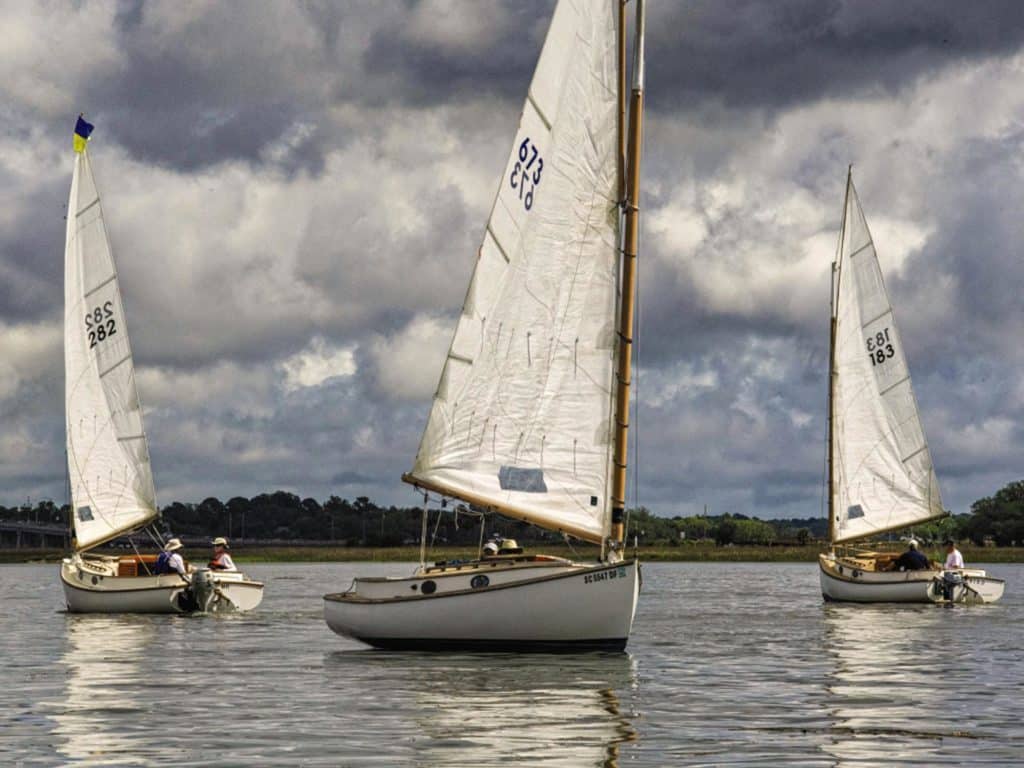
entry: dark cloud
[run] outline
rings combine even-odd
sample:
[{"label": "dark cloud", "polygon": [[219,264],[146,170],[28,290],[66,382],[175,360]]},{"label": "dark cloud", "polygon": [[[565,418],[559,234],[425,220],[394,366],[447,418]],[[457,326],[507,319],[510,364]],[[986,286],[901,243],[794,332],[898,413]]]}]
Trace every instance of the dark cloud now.
[{"label": "dark cloud", "polygon": [[955,0],[916,0],[894,4],[885,0],[795,0],[767,3],[751,0],[724,3],[711,0],[650,6],[649,73],[650,102],[655,109],[675,111],[706,101],[720,101],[730,105],[775,109],[823,98],[847,98],[867,91],[895,92],[924,73],[967,60],[1016,50],[1024,40],[1024,5],[1007,0],[967,8]]},{"label": "dark cloud", "polygon": [[[10,35],[50,36],[70,55],[88,49],[88,57],[48,69],[46,57],[7,59],[25,48],[7,48],[0,158],[0,479],[9,496],[63,496],[63,400],[59,338],[69,122],[81,108],[98,124],[93,153],[125,298],[161,500],[255,494],[281,487],[305,496],[367,495],[388,503],[411,499],[397,478],[413,461],[436,376],[553,4],[550,0],[525,3],[367,2],[168,4],[121,3],[115,10],[83,5],[69,26],[60,26],[64,13],[43,5],[4,24]],[[824,450],[829,266],[838,232],[845,168],[851,162],[887,275],[947,504],[958,511],[1016,476],[1024,438],[1024,356],[1012,330],[1024,325],[1021,211],[1024,104],[1017,91],[1024,11],[1017,3],[721,2],[650,3],[647,142],[645,150],[638,384],[639,501],[664,514],[711,511],[803,517],[820,513]]]}]

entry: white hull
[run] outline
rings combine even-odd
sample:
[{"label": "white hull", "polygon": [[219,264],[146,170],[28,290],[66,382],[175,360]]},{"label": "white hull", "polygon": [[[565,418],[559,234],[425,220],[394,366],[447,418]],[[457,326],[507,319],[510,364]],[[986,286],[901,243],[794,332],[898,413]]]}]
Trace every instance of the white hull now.
[{"label": "white hull", "polygon": [[989,577],[984,570],[970,569],[953,572],[962,577],[962,584],[953,585],[949,599],[940,584],[945,572],[940,570],[896,571],[867,571],[845,564],[831,553],[819,557],[820,580],[823,597],[828,601],[870,603],[993,603],[1002,597],[1005,584],[1003,580]]},{"label": "white hull", "polygon": [[[61,580],[68,611],[76,613],[185,613],[179,603],[179,598],[188,585],[176,574],[136,576],[116,576],[116,558],[83,558],[75,556],[62,561]],[[261,603],[263,594],[263,583],[248,580],[241,572],[212,573],[217,593],[212,610],[252,611]]]},{"label": "white hull", "polygon": [[348,592],[324,596],[324,619],[334,632],[380,648],[445,650],[454,649],[571,651],[578,650],[622,650],[627,642],[633,621],[639,588],[639,566],[636,560],[613,564],[583,565],[562,561],[531,565],[525,562],[506,568],[485,562],[457,570],[427,571],[408,579],[356,579]]}]

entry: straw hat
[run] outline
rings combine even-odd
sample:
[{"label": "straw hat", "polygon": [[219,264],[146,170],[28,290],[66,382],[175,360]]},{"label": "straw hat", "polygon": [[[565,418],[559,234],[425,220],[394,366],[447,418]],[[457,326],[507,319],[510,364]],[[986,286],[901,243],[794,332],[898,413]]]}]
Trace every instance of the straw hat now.
[{"label": "straw hat", "polygon": [[164,548],[165,551],[172,552],[181,549],[183,545],[179,538],[172,538],[168,540]]},{"label": "straw hat", "polygon": [[216,537],[212,542],[212,546],[221,546],[226,549],[230,549],[229,548],[227,540],[223,537]]}]

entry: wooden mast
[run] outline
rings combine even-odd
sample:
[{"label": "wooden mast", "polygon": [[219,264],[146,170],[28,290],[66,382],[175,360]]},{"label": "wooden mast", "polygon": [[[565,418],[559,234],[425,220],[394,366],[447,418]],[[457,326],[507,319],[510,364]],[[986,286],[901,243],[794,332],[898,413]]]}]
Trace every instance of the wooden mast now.
[{"label": "wooden mast", "polygon": [[618,148],[617,153],[618,201],[621,206],[625,206],[626,196],[626,117],[627,110],[626,101],[626,15],[625,8],[628,0],[618,0],[617,29],[618,106],[617,133]]},{"label": "wooden mast", "polygon": [[834,462],[834,414],[835,366],[835,351],[838,303],[838,291],[842,254],[845,238],[849,200],[849,193],[852,177],[852,163],[848,168],[848,176],[844,198],[843,215],[837,256],[832,265],[831,277],[830,310],[829,384],[828,403],[828,490],[829,539],[830,546],[834,546],[837,520],[834,502],[835,481]]},{"label": "wooden mast", "polygon": [[643,108],[645,11],[644,0],[636,0],[636,13],[632,83],[627,150],[626,195],[620,313],[618,332],[619,337],[612,498],[612,519],[610,539],[613,546],[621,545],[625,536],[624,519],[628,449],[629,412],[637,262],[639,234],[639,190]]}]

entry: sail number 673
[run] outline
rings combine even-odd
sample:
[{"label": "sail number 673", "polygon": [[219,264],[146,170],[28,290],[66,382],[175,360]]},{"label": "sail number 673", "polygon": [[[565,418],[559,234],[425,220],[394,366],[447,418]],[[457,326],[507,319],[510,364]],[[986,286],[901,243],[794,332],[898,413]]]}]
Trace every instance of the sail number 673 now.
[{"label": "sail number 673", "polygon": [[535,144],[531,142],[530,138],[526,137],[520,145],[518,152],[518,159],[509,178],[510,187],[518,192],[519,199],[523,202],[525,208],[528,212],[532,207],[536,188],[540,183],[544,162]]},{"label": "sail number 673", "polygon": [[873,366],[879,365],[894,357],[895,351],[890,339],[889,328],[886,328],[866,338],[866,347]]}]

